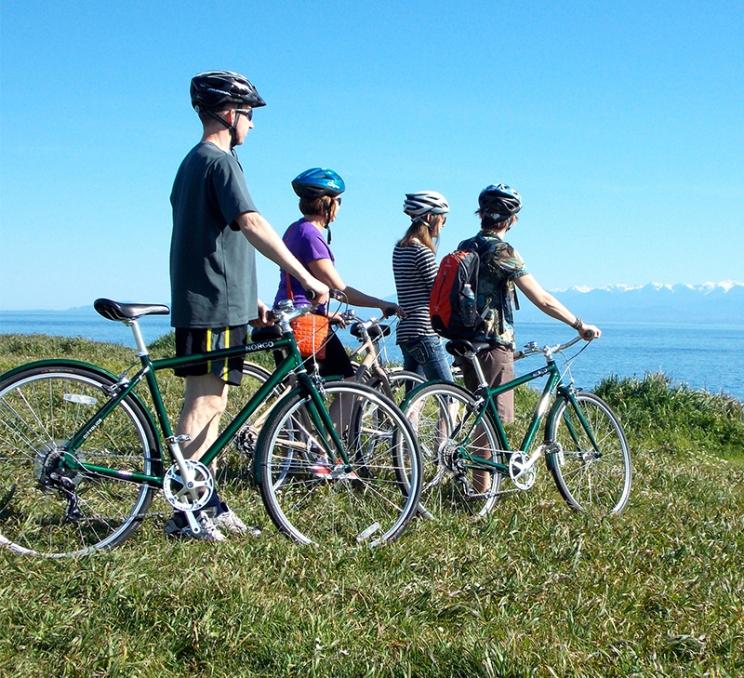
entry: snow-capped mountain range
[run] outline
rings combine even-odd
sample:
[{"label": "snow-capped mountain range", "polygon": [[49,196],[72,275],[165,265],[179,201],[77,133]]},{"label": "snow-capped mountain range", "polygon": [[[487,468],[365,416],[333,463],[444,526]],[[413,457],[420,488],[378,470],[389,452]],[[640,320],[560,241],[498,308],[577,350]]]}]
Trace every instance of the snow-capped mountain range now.
[{"label": "snow-capped mountain range", "polygon": [[[651,283],[641,286],[634,286],[621,284],[598,288],[580,286],[550,291],[572,310],[588,321],[714,323],[720,323],[744,325],[744,282],[728,280],[694,285]],[[545,317],[520,294],[520,310],[517,319],[535,320]]]}]

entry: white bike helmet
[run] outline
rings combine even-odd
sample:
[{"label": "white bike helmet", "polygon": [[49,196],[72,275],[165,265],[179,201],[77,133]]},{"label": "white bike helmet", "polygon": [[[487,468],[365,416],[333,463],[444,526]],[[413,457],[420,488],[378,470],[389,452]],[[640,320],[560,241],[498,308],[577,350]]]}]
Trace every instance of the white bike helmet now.
[{"label": "white bike helmet", "polygon": [[421,191],[413,193],[407,193],[403,207],[403,212],[415,220],[423,218],[426,214],[447,214],[449,210],[449,206],[447,200],[442,194],[435,191]]}]

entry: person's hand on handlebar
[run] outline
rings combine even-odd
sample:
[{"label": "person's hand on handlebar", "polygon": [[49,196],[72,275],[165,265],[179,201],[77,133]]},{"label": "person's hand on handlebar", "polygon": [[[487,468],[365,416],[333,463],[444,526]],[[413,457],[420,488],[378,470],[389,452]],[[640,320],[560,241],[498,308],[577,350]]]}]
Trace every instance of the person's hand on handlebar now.
[{"label": "person's hand on handlebar", "polygon": [[404,309],[400,306],[396,304],[389,304],[379,307],[385,318],[395,315],[397,315],[401,318],[405,318],[407,314]]},{"label": "person's hand on handlebar", "polygon": [[326,304],[329,300],[329,287],[308,273],[306,277],[300,281],[309,301],[316,305]]},{"label": "person's hand on handlebar", "polygon": [[343,313],[334,312],[332,313],[328,313],[327,316],[331,325],[336,325],[341,328],[346,328],[346,320]]},{"label": "person's hand on handlebar", "polygon": [[601,337],[601,330],[596,326],[584,323],[578,318],[578,323],[574,326],[582,339],[589,341]]},{"label": "person's hand on handlebar", "polygon": [[258,317],[250,321],[249,320],[249,325],[256,328],[269,326],[274,324],[274,318],[269,308],[260,299],[257,301]]}]

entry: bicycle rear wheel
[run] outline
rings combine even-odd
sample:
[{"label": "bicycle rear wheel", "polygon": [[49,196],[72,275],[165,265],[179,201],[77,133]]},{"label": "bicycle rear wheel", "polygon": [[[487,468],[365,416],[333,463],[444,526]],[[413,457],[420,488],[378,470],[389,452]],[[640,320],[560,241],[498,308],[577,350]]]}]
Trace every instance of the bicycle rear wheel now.
[{"label": "bicycle rear wheel", "polygon": [[[112,548],[125,539],[144,518],[155,490],[147,485],[113,479],[80,471],[70,471],[62,462],[67,442],[110,396],[105,390],[116,382],[102,373],[73,364],[57,363],[19,371],[0,382],[0,544],[20,554],[56,557],[84,555],[98,549]],[[80,461],[130,472],[158,475],[162,470],[156,436],[149,419],[136,399],[129,395],[93,430],[73,455]]]},{"label": "bicycle rear wheel", "polygon": [[403,405],[404,412],[412,425],[421,450],[424,474],[421,497],[421,510],[426,515],[437,518],[450,511],[461,511],[480,518],[491,511],[497,500],[502,478],[501,474],[486,466],[463,458],[463,453],[503,463],[503,456],[499,451],[498,437],[490,419],[484,417],[478,425],[474,425],[478,412],[474,397],[466,390],[455,385],[435,382],[418,389]]},{"label": "bicycle rear wheel", "polygon": [[412,390],[426,382],[426,378],[414,372],[403,370],[387,371],[387,373],[393,399],[396,404],[400,404]]},{"label": "bicycle rear wheel", "polygon": [[[566,400],[561,402],[552,421],[548,436],[549,444],[555,445],[557,449],[548,453],[546,460],[561,495],[574,510],[603,515],[619,513],[626,505],[630,495],[632,479],[632,468],[630,452],[621,424],[608,405],[595,394],[580,392],[575,395],[579,407],[578,411]],[[579,410],[588,427],[584,426],[579,416]]]},{"label": "bicycle rear wheel", "polygon": [[349,465],[336,456],[336,451],[324,427],[315,424],[318,420],[310,397],[297,391],[281,401],[272,412],[259,439],[257,458],[261,495],[270,518],[284,534],[301,543],[326,543],[348,545],[363,543],[375,546],[397,538],[415,514],[421,485],[420,456],[411,428],[399,409],[386,397],[366,386],[348,382],[331,382],[324,385],[322,395],[326,406],[336,421],[345,422],[337,426],[349,456]]},{"label": "bicycle rear wheel", "polygon": [[385,371],[384,376],[380,376],[379,373],[370,372],[365,372],[361,378],[357,375],[356,379],[357,383],[363,383],[391,398],[396,405],[400,405],[409,392],[426,381],[425,378],[413,372],[402,370],[396,370],[392,371]]}]

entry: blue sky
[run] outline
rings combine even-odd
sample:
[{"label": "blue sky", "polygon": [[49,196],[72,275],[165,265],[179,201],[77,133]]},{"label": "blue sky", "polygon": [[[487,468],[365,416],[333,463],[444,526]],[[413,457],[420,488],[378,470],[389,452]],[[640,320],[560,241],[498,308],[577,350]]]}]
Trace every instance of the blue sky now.
[{"label": "blue sky", "polygon": [[[448,196],[452,210],[441,241],[440,255],[477,230],[474,212],[481,187],[502,181],[518,188],[526,204],[511,237],[533,273],[548,288],[744,279],[744,2],[321,2],[1,2],[0,159],[0,309],[61,308],[90,304],[97,295],[133,301],[168,302],[169,192],[179,162],[201,133],[188,99],[189,79],[198,71],[223,67],[246,73],[269,104],[255,114],[255,128],[239,151],[253,198],[260,210],[281,233],[298,213],[289,180],[308,166],[331,166],[345,178],[348,190],[332,236],[339,269],[349,284],[380,296],[393,292],[390,250],[407,225],[401,208],[404,192],[432,187]],[[260,294],[271,300],[279,277],[274,265],[259,264]]]}]

